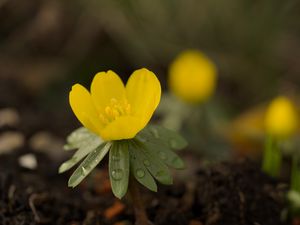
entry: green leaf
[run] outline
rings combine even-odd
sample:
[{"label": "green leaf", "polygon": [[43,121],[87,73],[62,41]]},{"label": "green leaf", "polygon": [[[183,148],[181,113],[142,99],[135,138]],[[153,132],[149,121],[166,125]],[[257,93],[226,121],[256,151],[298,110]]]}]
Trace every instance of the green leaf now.
[{"label": "green leaf", "polygon": [[137,140],[132,141],[136,144],[137,151],[139,154],[139,159],[141,162],[145,162],[145,161],[149,162],[147,168],[154,178],[158,180],[160,183],[164,184],[169,185],[173,183],[173,179],[171,174],[168,168],[153,152],[149,151],[145,145],[141,142]]},{"label": "green leaf", "polygon": [[187,145],[187,141],[180,135],[178,133],[163,127],[156,125],[149,125],[141,131],[138,135],[141,138],[147,140],[153,140],[153,139],[161,141],[161,143],[170,148],[174,150],[179,150],[185,148]]},{"label": "green leaf", "polygon": [[157,185],[154,179],[146,167],[147,165],[148,167],[150,162],[151,161],[143,159],[145,158],[142,152],[138,149],[138,147],[135,143],[131,142],[129,146],[131,172],[139,183],[140,183],[150,190],[156,192],[157,192]]},{"label": "green leaf", "polygon": [[87,155],[101,145],[103,142],[98,136],[94,136],[96,137],[91,137],[85,140],[85,145],[82,145],[76,152],[71,159],[70,159],[62,164],[59,169],[59,173],[62,173],[70,169],[80,161]]},{"label": "green leaf", "polygon": [[96,140],[101,144],[103,141],[99,136],[91,132],[87,129],[84,127],[80,127],[71,133],[67,138],[67,143],[64,147],[65,150],[72,150],[90,145],[90,143]]},{"label": "green leaf", "polygon": [[89,154],[86,158],[79,166],[72,175],[69,180],[68,185],[70,187],[74,187],[78,185],[93,169],[97,166],[107,153],[109,150],[111,146],[111,143],[109,142],[101,144],[97,149],[96,149]]},{"label": "green leaf", "polygon": [[157,156],[167,165],[176,169],[181,169],[185,168],[185,165],[182,159],[174,152],[168,147],[164,145],[161,145],[159,141],[153,140],[148,140],[148,141],[143,143],[149,151],[153,152]]},{"label": "green leaf", "polygon": [[121,199],[127,193],[129,176],[129,158],[128,145],[128,141],[124,140],[126,141],[114,141],[109,155],[109,172],[112,191],[117,198]]}]

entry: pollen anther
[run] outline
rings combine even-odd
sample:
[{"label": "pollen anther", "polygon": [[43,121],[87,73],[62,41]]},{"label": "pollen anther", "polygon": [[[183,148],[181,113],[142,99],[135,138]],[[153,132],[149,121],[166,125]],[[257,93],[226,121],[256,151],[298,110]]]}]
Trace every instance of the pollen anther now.
[{"label": "pollen anther", "polygon": [[114,121],[115,120],[119,117],[126,115],[130,115],[131,111],[131,105],[126,101],[128,100],[121,101],[121,102],[117,100],[114,98],[112,98],[109,105],[105,107],[105,108],[104,112],[99,114],[100,119],[102,123],[106,125],[110,122]]}]

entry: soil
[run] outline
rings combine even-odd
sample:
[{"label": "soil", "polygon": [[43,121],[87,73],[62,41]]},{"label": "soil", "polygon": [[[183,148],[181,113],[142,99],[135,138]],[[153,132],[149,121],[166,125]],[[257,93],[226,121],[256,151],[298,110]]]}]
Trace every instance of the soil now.
[{"label": "soil", "polygon": [[[199,169],[194,179],[177,183],[172,186],[160,186],[159,192],[155,194],[143,189],[149,217],[156,225],[215,225],[219,224],[226,225],[279,225],[284,223],[280,221],[280,216],[284,206],[284,194],[286,186],[282,183],[272,179],[260,172],[259,167],[254,163],[247,160],[243,160],[232,163],[223,163],[208,167]],[[35,170],[23,169],[17,161],[21,151],[0,156],[0,225],[41,224],[74,225],[81,224],[88,225],[93,224],[110,225],[133,224],[134,218],[129,198],[119,201],[113,197],[110,190],[106,172],[106,168],[98,168],[92,175],[93,179],[89,179],[78,188],[72,189],[67,187],[68,174],[64,175],[57,175],[57,163],[53,162],[43,154],[37,154],[38,165],[43,165]]]}]

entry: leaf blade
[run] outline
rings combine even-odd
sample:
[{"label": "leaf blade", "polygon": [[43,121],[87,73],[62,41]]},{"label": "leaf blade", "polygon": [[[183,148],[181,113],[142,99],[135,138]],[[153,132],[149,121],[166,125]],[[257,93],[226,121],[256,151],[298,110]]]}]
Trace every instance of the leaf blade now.
[{"label": "leaf blade", "polygon": [[179,150],[185,148],[188,144],[186,140],[179,134],[178,133],[158,125],[149,125],[141,131],[138,135],[140,138],[148,140],[154,140],[159,141],[164,145],[172,149],[173,150]]},{"label": "leaf blade", "polygon": [[93,169],[97,166],[107,153],[109,150],[111,146],[111,143],[109,142],[101,144],[97,149],[96,149],[87,156],[87,157],[79,166],[74,172],[71,176],[68,182],[68,186],[73,188],[77,186]]},{"label": "leaf blade", "polygon": [[113,144],[109,154],[109,173],[112,190],[113,194],[118,198],[121,199],[127,193],[129,178],[129,156],[128,145],[127,141],[115,141]]},{"label": "leaf blade", "polygon": [[181,158],[173,151],[167,147],[154,140],[154,141],[149,140],[149,141],[144,143],[144,144],[149,151],[153,152],[167,165],[173,168],[178,169],[183,169],[185,168],[185,164]]},{"label": "leaf blade", "polygon": [[87,129],[84,127],[80,127],[72,132],[67,138],[67,143],[64,147],[64,150],[68,151],[70,150],[74,150],[74,149],[83,147],[89,145],[89,142],[91,142],[95,139],[97,139],[102,143],[104,142],[99,136],[91,132]]},{"label": "leaf blade", "polygon": [[97,136],[93,136],[86,140],[85,139],[85,144],[80,147],[75,153],[72,157],[72,158],[64,162],[59,168],[59,173],[62,173],[70,169],[74,166],[86,156],[91,152],[101,145],[104,142]]},{"label": "leaf blade", "polygon": [[143,162],[141,158],[139,156],[138,150],[134,144],[130,143],[129,148],[130,158],[130,162],[131,172],[132,174],[138,182],[147,188],[152,191],[157,192],[157,185],[154,179],[146,167],[145,164],[147,165],[147,161]]},{"label": "leaf blade", "polygon": [[134,140],[136,147],[139,151],[139,156],[142,161],[148,160],[149,162],[149,166],[147,166],[148,171],[152,174],[153,177],[161,183],[166,185],[170,185],[173,184],[173,178],[168,168],[161,160],[148,150],[144,144],[137,140]]}]

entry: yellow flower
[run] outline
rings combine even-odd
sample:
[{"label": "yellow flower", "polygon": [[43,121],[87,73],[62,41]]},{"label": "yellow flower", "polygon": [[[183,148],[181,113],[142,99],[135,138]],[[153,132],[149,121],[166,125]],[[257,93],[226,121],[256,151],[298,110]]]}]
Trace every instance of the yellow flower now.
[{"label": "yellow flower", "polygon": [[200,52],[194,50],[190,50],[182,53],[177,57],[171,65],[169,69],[169,78],[168,83],[171,90],[175,95],[184,101],[190,103],[199,103],[207,100],[214,92],[216,84],[217,72],[216,67],[212,61]]},{"label": "yellow flower", "polygon": [[74,113],[81,123],[89,130],[97,134],[106,141],[113,140],[132,139],[141,130],[145,127],[151,118],[160,101],[161,93],[161,87],[159,81],[153,72],[143,68],[135,71],[131,76],[125,87],[119,76],[112,71],[96,73],[91,85],[90,92],[78,83],[74,85],[69,95],[69,102]]},{"label": "yellow flower", "polygon": [[267,110],[265,117],[265,126],[267,133],[274,136],[278,138],[286,138],[290,136],[294,133],[295,133],[298,126],[298,117],[296,109],[294,105],[288,98],[284,97],[276,97],[270,104]]}]

